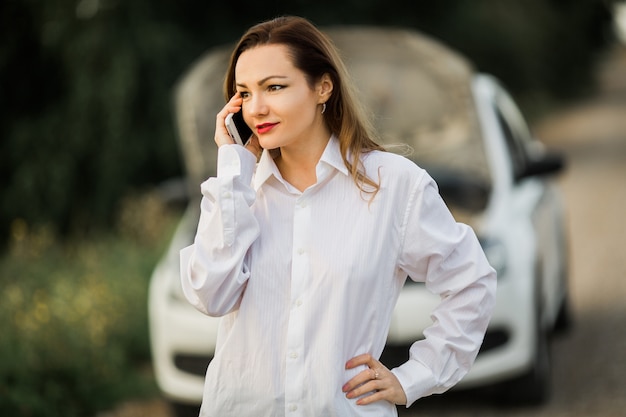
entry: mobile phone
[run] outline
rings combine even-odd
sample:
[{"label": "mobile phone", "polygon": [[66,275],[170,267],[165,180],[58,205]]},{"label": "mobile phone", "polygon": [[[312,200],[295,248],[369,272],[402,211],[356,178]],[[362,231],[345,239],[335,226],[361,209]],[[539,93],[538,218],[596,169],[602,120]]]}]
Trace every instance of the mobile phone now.
[{"label": "mobile phone", "polygon": [[240,111],[236,113],[229,113],[225,119],[225,123],[228,131],[230,135],[235,141],[237,143],[243,146],[247,143],[252,135],[252,130],[248,127],[243,118],[242,112]]}]

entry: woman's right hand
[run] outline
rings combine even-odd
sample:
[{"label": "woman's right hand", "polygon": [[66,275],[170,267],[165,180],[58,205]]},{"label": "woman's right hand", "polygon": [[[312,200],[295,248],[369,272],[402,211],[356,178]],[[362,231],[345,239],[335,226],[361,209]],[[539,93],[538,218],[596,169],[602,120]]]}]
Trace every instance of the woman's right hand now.
[{"label": "woman's right hand", "polygon": [[[228,102],[220,112],[216,116],[215,142],[218,147],[227,144],[233,144],[235,143],[229,134],[225,124],[225,119],[229,113],[235,113],[242,110],[242,104],[243,100],[241,97],[240,93],[237,92]],[[245,147],[258,158],[262,150],[257,137],[254,133]]]}]

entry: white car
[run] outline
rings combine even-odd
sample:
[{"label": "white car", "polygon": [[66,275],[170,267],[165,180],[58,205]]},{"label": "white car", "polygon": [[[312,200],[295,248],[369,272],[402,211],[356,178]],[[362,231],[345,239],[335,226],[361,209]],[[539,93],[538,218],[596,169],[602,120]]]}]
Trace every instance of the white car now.
[{"label": "white car", "polygon": [[[491,263],[498,272],[497,304],[479,356],[469,374],[460,382],[459,387],[491,386],[497,389],[498,397],[521,403],[540,403],[546,400],[550,390],[550,334],[568,321],[567,248],[563,209],[559,195],[548,177],[562,169],[561,157],[546,152],[532,136],[514,102],[494,78],[476,72],[468,61],[439,43],[419,33],[404,30],[356,27],[326,30],[341,51],[363,99],[369,106],[384,143],[389,145],[408,144],[414,152],[406,156],[428,170],[438,183],[442,196],[456,217],[474,228]],[[154,368],[159,387],[181,416],[189,409],[196,411],[201,399],[206,367],[213,356],[218,318],[205,317],[188,304],[181,292],[179,272],[179,250],[192,242],[199,216],[200,183],[215,172],[216,149],[213,142],[214,116],[223,106],[222,83],[230,48],[214,49],[197,61],[178,85],[175,105],[181,145],[187,169],[190,202],[167,252],[153,273],[149,298],[150,329]],[[422,337],[422,330],[431,324],[430,311],[438,301],[424,286],[408,280],[395,309],[383,361],[391,368],[407,358],[409,344]],[[392,150],[406,151],[406,147],[391,146]]]}]

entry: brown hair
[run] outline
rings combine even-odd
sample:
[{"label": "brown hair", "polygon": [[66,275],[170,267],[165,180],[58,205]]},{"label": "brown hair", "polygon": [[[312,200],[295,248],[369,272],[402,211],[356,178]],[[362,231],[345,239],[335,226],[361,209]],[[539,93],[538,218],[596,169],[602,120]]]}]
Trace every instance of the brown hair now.
[{"label": "brown hair", "polygon": [[325,106],[324,119],[330,131],[338,137],[340,144],[340,150],[345,164],[358,187],[364,192],[376,194],[380,186],[366,175],[360,159],[361,154],[376,150],[384,150],[375,140],[374,129],[357,99],[347,71],[332,41],[305,18],[291,16],[276,18],[253,26],[243,35],[232,53],[224,84],[224,90],[226,101],[236,93],[235,66],[240,56],[244,51],[261,45],[278,44],[287,46],[293,61],[294,66],[304,73],[311,87],[325,74],[329,75],[333,83],[333,91]]}]

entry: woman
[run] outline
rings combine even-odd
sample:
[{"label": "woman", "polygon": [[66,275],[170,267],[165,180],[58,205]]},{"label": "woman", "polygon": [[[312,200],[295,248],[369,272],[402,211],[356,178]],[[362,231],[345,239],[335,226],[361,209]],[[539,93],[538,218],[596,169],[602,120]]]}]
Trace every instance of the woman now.
[{"label": "woman", "polygon": [[[460,380],[471,366],[482,340],[494,302],[495,272],[491,269],[471,228],[455,222],[439,196],[436,185],[426,172],[404,157],[385,152],[375,141],[371,127],[355,100],[346,71],[331,42],[309,22],[299,17],[281,17],[252,27],[239,41],[232,55],[225,82],[226,106],[217,114],[215,142],[219,146],[217,176],[202,183],[201,215],[194,244],[180,252],[182,283],[186,297],[197,309],[212,316],[222,316],[215,355],[207,371],[201,416],[395,416],[397,403],[408,406],[423,396],[443,392]],[[378,361],[385,344],[394,306],[406,278],[425,282],[428,289],[441,296],[441,303],[433,312],[434,324],[425,331],[425,339],[411,345],[409,361],[391,371]],[[225,127],[226,115],[240,111],[254,133],[246,147],[234,144]]]}]

